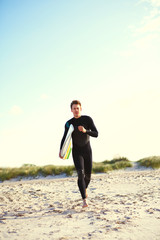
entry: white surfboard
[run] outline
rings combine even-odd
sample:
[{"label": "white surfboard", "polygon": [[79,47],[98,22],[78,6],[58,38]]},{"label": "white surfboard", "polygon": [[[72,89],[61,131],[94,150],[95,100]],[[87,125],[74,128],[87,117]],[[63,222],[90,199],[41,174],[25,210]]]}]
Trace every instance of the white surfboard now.
[{"label": "white surfboard", "polygon": [[63,158],[64,159],[68,159],[70,155],[72,147],[71,143],[72,141],[71,142],[72,134],[73,130],[74,132],[74,128],[72,124],[69,126],[69,128],[67,134],[62,147],[61,151],[61,155]]}]

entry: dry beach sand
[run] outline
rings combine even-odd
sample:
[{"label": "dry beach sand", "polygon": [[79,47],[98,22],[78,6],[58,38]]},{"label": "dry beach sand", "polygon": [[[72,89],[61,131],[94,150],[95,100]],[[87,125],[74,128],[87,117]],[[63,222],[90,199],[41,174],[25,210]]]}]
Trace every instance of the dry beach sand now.
[{"label": "dry beach sand", "polygon": [[102,239],[145,240],[160,240],[160,170],[147,170],[143,171],[115,171],[103,174],[92,175],[92,179],[88,191],[88,198],[89,208],[82,209],[82,201],[78,190],[76,177],[59,179],[41,179],[25,181],[0,183],[0,239],[25,240],[31,240],[52,239],[56,240],[93,239]]}]

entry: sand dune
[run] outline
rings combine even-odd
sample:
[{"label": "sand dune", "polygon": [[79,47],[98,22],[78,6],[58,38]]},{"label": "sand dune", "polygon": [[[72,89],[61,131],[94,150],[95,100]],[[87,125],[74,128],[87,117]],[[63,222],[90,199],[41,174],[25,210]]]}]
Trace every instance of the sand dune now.
[{"label": "sand dune", "polygon": [[0,239],[8,239],[17,240],[24,239],[28,240],[53,239],[57,240],[92,239],[108,239],[141,240],[160,240],[160,170],[147,170],[143,171],[116,171],[105,174],[92,175],[92,179],[88,191],[88,198],[89,208],[82,209],[82,201],[78,190],[76,178],[50,179],[43,179],[26,181],[12,182],[5,182],[0,184]]}]

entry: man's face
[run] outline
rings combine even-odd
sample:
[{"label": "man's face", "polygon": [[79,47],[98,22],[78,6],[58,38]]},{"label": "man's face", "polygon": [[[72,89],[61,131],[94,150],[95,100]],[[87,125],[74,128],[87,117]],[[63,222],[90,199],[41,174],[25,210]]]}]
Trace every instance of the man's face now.
[{"label": "man's face", "polygon": [[79,118],[81,115],[82,108],[81,107],[79,104],[74,104],[73,103],[72,108],[71,110],[75,118]]}]

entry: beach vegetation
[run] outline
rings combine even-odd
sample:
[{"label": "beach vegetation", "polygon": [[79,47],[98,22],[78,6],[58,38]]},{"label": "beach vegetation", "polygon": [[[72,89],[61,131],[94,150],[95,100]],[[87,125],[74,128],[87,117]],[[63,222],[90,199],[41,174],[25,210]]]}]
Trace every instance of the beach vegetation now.
[{"label": "beach vegetation", "polygon": [[98,163],[98,162],[95,163],[94,161],[93,166],[93,173],[99,173],[97,172],[103,173],[114,170],[123,169],[127,168],[128,167],[132,167],[132,164],[127,158],[123,157],[118,157],[120,158],[115,158],[111,160],[106,160],[102,162]]},{"label": "beach vegetation", "polygon": [[[0,181],[2,182],[6,180],[14,179],[19,180],[27,178],[32,178],[30,179],[49,176],[61,175],[72,176],[74,172],[76,172],[75,168],[73,165],[67,166],[59,166],[51,165],[41,166],[37,166],[33,164],[25,164],[18,168],[0,168]],[[102,162],[93,162],[92,174],[93,173],[106,173],[110,171],[115,170],[130,168],[133,166],[132,162],[130,161],[125,157],[118,157],[120,158],[115,158],[111,160],[106,160]],[[149,168],[148,167],[155,169],[160,168],[160,156],[151,156],[153,157],[149,157],[141,159],[137,162],[139,167],[142,166]]]},{"label": "beach vegetation", "polygon": [[157,169],[160,168],[160,156],[151,156],[149,157],[148,157],[141,159],[138,161],[137,162],[139,166],[143,166],[149,168],[149,167],[153,169]]},{"label": "beach vegetation", "polygon": [[[73,165],[69,166],[59,166],[51,165],[41,166],[37,166],[33,164],[25,164],[18,168],[0,168],[0,181],[2,181],[2,182],[6,180],[15,179],[20,180],[26,178],[32,178],[45,177],[50,175],[52,176],[64,174],[67,176],[72,176],[75,171],[75,167]],[[93,168],[92,172],[95,173],[105,173],[109,171],[121,169],[132,166],[131,162],[128,159],[124,158],[119,158],[109,161],[108,160],[101,162],[93,162]]]},{"label": "beach vegetation", "polygon": [[43,176],[44,177],[51,175],[55,175],[66,174],[66,176],[72,176],[74,169],[75,169],[74,166],[56,166],[52,165],[42,166],[42,167],[30,164],[25,164],[21,167],[17,168],[0,168],[0,181],[4,182],[2,181],[18,178],[16,179],[20,180],[24,178],[35,178]]}]

